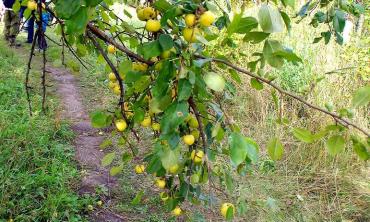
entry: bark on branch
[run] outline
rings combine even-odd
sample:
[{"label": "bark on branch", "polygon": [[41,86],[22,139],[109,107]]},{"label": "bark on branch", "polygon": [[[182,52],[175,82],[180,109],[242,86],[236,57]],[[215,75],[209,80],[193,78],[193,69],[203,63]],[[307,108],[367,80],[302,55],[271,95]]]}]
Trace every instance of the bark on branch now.
[{"label": "bark on branch", "polygon": [[235,65],[228,61],[222,59],[212,58],[208,58],[204,56],[200,55],[196,55],[197,58],[205,59],[209,59],[213,61],[213,62],[222,63],[232,68],[237,71],[245,74],[271,86],[271,87],[275,89],[282,94],[286,95],[299,101],[309,107],[313,109],[321,112],[332,117],[334,119],[339,122],[343,125],[347,126],[351,126],[364,134],[369,138],[370,134],[366,130],[355,124],[344,118],[333,112],[330,112],[324,109],[312,104],[308,102],[296,95],[292,94],[292,93],[285,90],[275,84],[270,80],[261,77],[249,71]]}]

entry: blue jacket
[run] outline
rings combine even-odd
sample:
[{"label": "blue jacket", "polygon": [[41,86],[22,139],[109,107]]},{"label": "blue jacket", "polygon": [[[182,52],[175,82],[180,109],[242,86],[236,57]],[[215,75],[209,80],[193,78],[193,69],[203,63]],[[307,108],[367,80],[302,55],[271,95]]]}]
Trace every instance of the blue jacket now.
[{"label": "blue jacket", "polygon": [[3,0],[3,3],[6,8],[12,8],[12,7],[16,0]]}]

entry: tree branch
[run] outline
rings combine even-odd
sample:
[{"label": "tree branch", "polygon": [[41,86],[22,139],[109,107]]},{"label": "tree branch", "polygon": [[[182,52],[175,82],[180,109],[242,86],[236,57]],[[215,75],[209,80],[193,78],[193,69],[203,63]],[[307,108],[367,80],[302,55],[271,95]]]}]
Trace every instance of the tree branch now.
[{"label": "tree branch", "polygon": [[128,56],[140,62],[145,63],[149,65],[153,65],[154,63],[151,61],[146,60],[140,56],[129,50],[129,49],[122,45],[118,43],[112,38],[98,28],[93,25],[92,23],[88,23],[87,28],[99,38],[112,45],[123,52]]},{"label": "tree branch", "polygon": [[200,55],[194,55],[198,58],[205,59],[210,59],[214,62],[222,63],[238,71],[256,79],[269,85],[281,93],[297,100],[309,107],[313,109],[321,112],[332,117],[333,118],[337,121],[341,122],[344,126],[344,122],[347,126],[351,126],[364,134],[369,138],[370,134],[366,130],[355,124],[344,118],[333,112],[330,112],[324,109],[314,105],[306,101],[298,96],[291,93],[283,89],[275,84],[270,80],[261,77],[251,72],[237,66],[233,64],[228,61],[222,59],[212,58],[208,58],[204,56]]}]

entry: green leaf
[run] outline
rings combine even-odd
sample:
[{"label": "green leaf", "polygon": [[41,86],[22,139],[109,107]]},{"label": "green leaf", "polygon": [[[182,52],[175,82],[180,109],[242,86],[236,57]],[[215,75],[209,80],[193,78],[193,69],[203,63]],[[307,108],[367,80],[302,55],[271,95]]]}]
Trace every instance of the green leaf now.
[{"label": "green leaf", "polygon": [[302,59],[299,57],[294,53],[293,52],[286,49],[285,49],[281,51],[277,51],[273,53],[273,56],[279,56],[283,58],[288,61],[295,62],[302,62]]},{"label": "green leaf", "polygon": [[261,90],[263,89],[263,85],[262,82],[261,82],[255,78],[251,78],[250,82],[252,87],[256,89],[257,90]]},{"label": "green leaf", "polygon": [[249,32],[244,36],[243,41],[248,42],[253,42],[251,43],[256,44],[263,41],[264,40],[270,35],[270,33],[258,32]]},{"label": "green leaf", "polygon": [[311,143],[315,141],[314,140],[313,136],[311,132],[305,129],[299,128],[294,128],[293,131],[293,135],[298,139],[303,142],[307,143]]},{"label": "green leaf", "polygon": [[179,101],[186,100],[190,97],[192,90],[192,86],[188,79],[180,79],[178,85],[178,99]]},{"label": "green leaf", "polygon": [[112,167],[110,170],[110,174],[111,176],[115,176],[123,171],[123,164],[120,164],[120,165]]},{"label": "green leaf", "polygon": [[158,40],[155,40],[155,41],[144,43],[139,47],[139,52],[143,55],[145,59],[149,59],[153,57],[159,56],[161,54],[162,50],[161,51],[161,46]]},{"label": "green leaf", "polygon": [[155,8],[160,11],[163,12],[164,12],[171,8],[172,7],[170,3],[165,0],[158,0],[153,4],[154,8]]},{"label": "green leaf", "polygon": [[231,175],[233,174],[230,173],[225,173],[225,181],[226,187],[229,193],[232,193],[234,190],[234,186],[233,179]]},{"label": "green leaf", "polygon": [[123,163],[125,163],[131,160],[132,159],[132,155],[128,152],[124,152],[126,153],[123,153],[121,158]]},{"label": "green leaf", "polygon": [[103,128],[108,126],[111,125],[112,119],[112,117],[111,116],[106,114],[106,113],[100,111],[96,111],[90,115],[91,121],[92,126],[95,128]]},{"label": "green leaf", "polygon": [[259,23],[263,31],[267,33],[282,32],[284,29],[284,23],[281,15],[278,9],[274,6],[270,4],[267,5],[268,4],[262,4],[258,13],[258,17]]},{"label": "green leaf", "polygon": [[297,0],[282,0],[282,2],[285,7],[288,6],[290,6],[293,10],[295,6],[295,1]]},{"label": "green leaf", "polygon": [[353,146],[354,150],[359,157],[361,159],[365,161],[368,161],[366,160],[370,159],[370,154],[368,150],[365,145],[361,142],[356,140],[352,140],[353,142]]},{"label": "green leaf", "polygon": [[111,164],[113,161],[116,155],[116,153],[114,152],[112,152],[107,154],[102,158],[101,163],[101,164],[104,168],[105,167]]},{"label": "green leaf", "polygon": [[172,47],[173,49],[174,43],[170,35],[165,34],[161,34],[159,37],[159,42],[162,49],[162,51],[170,50]]},{"label": "green leaf", "polygon": [[284,11],[280,11],[282,18],[286,27],[288,31],[289,32],[290,32],[292,27],[291,25],[291,21],[289,16]]},{"label": "green leaf", "polygon": [[26,8],[23,14],[23,16],[25,19],[29,19],[31,15],[32,11],[30,9]]},{"label": "green leaf", "polygon": [[104,140],[103,141],[99,146],[101,149],[104,149],[112,145],[113,144],[111,139],[108,139],[108,138]]},{"label": "green leaf", "polygon": [[367,106],[369,104],[370,100],[370,85],[361,88],[356,91],[353,96],[352,103],[353,107]]},{"label": "green leaf", "polygon": [[271,66],[278,68],[282,67],[283,63],[284,65],[284,60],[281,56],[277,55],[274,55],[274,53],[284,51],[284,48],[279,41],[275,40],[266,40],[264,46],[263,51],[263,55],[264,57]]},{"label": "green leaf", "polygon": [[243,34],[247,33],[253,29],[258,27],[258,20],[253,17],[245,17],[240,19],[239,24],[235,29],[234,32],[236,33]]},{"label": "green leaf", "polygon": [[80,0],[57,0],[55,4],[55,8],[57,16],[62,19],[69,19],[70,17],[78,12],[81,6],[82,5]]},{"label": "green leaf", "polygon": [[246,138],[239,133],[234,132],[229,136],[230,156],[231,160],[234,165],[237,166],[245,161],[247,156],[249,156],[247,157],[253,161],[251,162],[256,162],[258,157],[257,154],[257,147],[256,143],[252,140],[248,138]]},{"label": "green leaf", "polygon": [[161,121],[161,132],[164,134],[172,133],[173,131],[177,129],[177,128],[185,119],[189,112],[188,109],[188,103],[186,102],[174,102],[165,112],[165,113]]},{"label": "green leaf", "polygon": [[345,140],[344,140],[343,136],[336,135],[331,137],[326,141],[326,146],[328,149],[329,154],[334,156],[335,155],[343,151],[344,151],[345,144]]},{"label": "green leaf", "polygon": [[226,214],[226,220],[230,221],[231,220],[234,218],[234,209],[231,207],[229,207]]},{"label": "green leaf", "polygon": [[241,22],[243,12],[242,12],[238,14],[235,14],[232,21],[228,27],[227,30],[228,36],[230,36],[234,33],[235,33],[238,28],[240,24],[240,20]]},{"label": "green leaf", "polygon": [[160,157],[162,164],[162,165],[167,171],[173,166],[177,164],[178,164],[180,155],[179,150],[180,149],[177,149],[173,150],[167,147],[160,153]]},{"label": "green leaf", "polygon": [[89,6],[94,7],[101,3],[103,1],[101,0],[84,0],[86,1],[86,5]]},{"label": "green leaf", "polygon": [[134,205],[138,205],[141,201],[142,198],[144,194],[144,191],[142,190],[138,192],[135,197],[132,201],[131,204]]},{"label": "green leaf", "polygon": [[87,7],[80,7],[76,14],[75,14],[68,20],[66,20],[67,31],[65,31],[69,34],[80,34],[84,33],[86,26],[88,22],[88,11]]},{"label": "green leaf", "polygon": [[247,156],[247,151],[245,147],[246,147],[245,140],[243,136],[238,133],[232,133],[230,136],[229,140],[230,150],[230,156],[232,163],[236,166],[244,162]]},{"label": "green leaf", "polygon": [[346,14],[345,12],[340,10],[336,10],[334,15],[333,22],[333,26],[336,32],[341,33],[343,32],[345,25],[346,18]]},{"label": "green leaf", "polygon": [[242,81],[239,74],[233,69],[229,69],[228,71],[229,71],[231,78],[235,81],[240,84]]},{"label": "green leaf", "polygon": [[17,13],[18,13],[21,7],[21,3],[19,1],[15,1],[13,5],[12,6],[13,11]]},{"label": "green leaf", "polygon": [[283,146],[279,139],[275,137],[270,140],[267,146],[267,150],[269,155],[271,159],[277,161],[275,160],[280,160],[282,158],[284,150]]}]

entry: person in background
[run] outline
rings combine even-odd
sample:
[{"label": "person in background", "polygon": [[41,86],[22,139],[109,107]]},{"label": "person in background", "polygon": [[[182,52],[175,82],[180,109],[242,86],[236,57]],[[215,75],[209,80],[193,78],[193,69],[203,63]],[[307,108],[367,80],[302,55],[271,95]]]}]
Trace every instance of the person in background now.
[{"label": "person in background", "polygon": [[[33,15],[30,15],[32,16],[28,18],[27,23],[27,38],[26,43],[32,44],[31,43],[33,42],[34,32],[34,22],[35,20]],[[27,8],[26,6],[22,6],[20,10],[20,17],[22,20],[24,13],[24,12]]]},{"label": "person in background", "polygon": [[18,46],[16,43],[16,37],[19,33],[20,19],[19,15],[13,11],[12,7],[16,0],[3,0],[3,3],[5,7],[4,20],[4,36],[5,40],[9,43],[10,46]]}]

